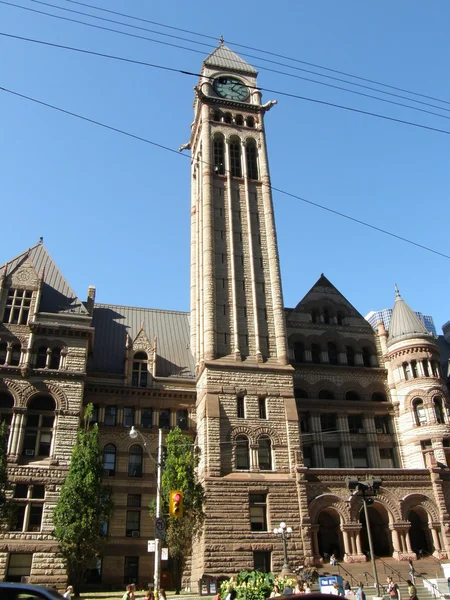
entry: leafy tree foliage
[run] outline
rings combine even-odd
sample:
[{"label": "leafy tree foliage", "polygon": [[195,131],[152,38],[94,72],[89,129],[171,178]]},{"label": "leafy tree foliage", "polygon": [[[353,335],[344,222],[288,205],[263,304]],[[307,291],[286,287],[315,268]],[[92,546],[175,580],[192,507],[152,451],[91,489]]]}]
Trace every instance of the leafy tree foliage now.
[{"label": "leafy tree foliage", "polygon": [[8,497],[8,491],[10,490],[10,486],[8,482],[7,463],[8,426],[5,420],[0,425],[0,527],[3,528],[7,526],[12,514],[13,505],[11,501]]},{"label": "leafy tree foliage", "polygon": [[97,424],[89,425],[92,414],[92,405],[88,405],[84,417],[84,426],[78,430],[76,443],[73,449],[69,472],[61,490],[60,497],[54,511],[54,534],[59,542],[61,552],[65,560],[70,584],[74,586],[75,595],[79,594],[81,584],[88,568],[92,565],[101,553],[107,537],[104,533],[104,527],[112,515],[113,506],[111,488],[102,485],[103,466],[102,466]]},{"label": "leafy tree foliage", "polygon": [[170,556],[174,560],[176,589],[178,594],[181,588],[181,577],[186,558],[190,556],[193,541],[200,534],[204,519],[203,504],[204,494],[202,485],[197,481],[196,470],[199,460],[199,453],[197,448],[193,446],[191,439],[184,434],[177,426],[166,437],[167,452],[162,477],[162,511],[165,516],[169,511],[169,496],[170,490],[178,490],[183,492],[183,518],[168,517],[166,521],[166,541]]}]

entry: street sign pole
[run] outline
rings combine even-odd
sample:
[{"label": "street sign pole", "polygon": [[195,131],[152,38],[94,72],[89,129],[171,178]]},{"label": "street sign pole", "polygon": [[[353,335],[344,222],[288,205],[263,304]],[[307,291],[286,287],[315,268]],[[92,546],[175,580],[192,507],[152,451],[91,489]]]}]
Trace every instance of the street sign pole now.
[{"label": "street sign pole", "polygon": [[[158,448],[157,473],[157,484],[156,507],[156,521],[161,520],[161,492],[162,470],[162,443],[163,445],[162,429],[159,429]],[[158,597],[158,593],[160,588],[161,562],[161,539],[155,535],[155,551],[154,574],[154,581],[155,597]]]}]

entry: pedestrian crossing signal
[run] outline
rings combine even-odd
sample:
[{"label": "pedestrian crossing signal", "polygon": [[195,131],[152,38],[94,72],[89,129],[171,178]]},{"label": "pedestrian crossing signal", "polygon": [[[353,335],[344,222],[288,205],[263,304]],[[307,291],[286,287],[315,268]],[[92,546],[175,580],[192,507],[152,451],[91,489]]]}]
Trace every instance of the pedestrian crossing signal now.
[{"label": "pedestrian crossing signal", "polygon": [[183,515],[183,492],[178,490],[171,490],[169,497],[169,515],[174,518],[181,518]]}]

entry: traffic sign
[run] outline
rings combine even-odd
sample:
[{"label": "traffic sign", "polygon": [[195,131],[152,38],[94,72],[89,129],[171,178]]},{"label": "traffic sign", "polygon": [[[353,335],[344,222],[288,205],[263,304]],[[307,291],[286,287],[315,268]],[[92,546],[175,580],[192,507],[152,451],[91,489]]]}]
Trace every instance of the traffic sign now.
[{"label": "traffic sign", "polygon": [[160,518],[156,518],[155,521],[155,538],[157,539],[164,540],[165,538],[165,523],[164,519]]},{"label": "traffic sign", "polygon": [[148,540],[148,552],[155,552],[155,541],[153,540]]}]

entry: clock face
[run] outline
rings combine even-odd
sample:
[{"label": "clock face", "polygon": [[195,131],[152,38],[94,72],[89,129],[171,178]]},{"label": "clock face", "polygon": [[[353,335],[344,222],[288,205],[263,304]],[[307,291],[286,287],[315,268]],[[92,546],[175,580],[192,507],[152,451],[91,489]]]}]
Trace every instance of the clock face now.
[{"label": "clock face", "polygon": [[249,90],[241,81],[235,78],[227,76],[223,76],[214,80],[213,87],[217,94],[223,98],[236,101],[243,101],[247,99],[249,95]]}]

